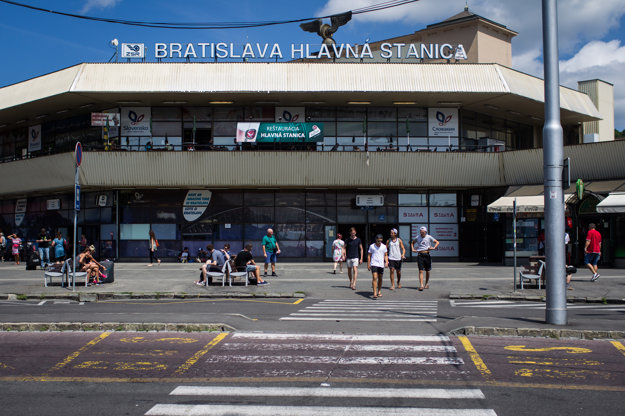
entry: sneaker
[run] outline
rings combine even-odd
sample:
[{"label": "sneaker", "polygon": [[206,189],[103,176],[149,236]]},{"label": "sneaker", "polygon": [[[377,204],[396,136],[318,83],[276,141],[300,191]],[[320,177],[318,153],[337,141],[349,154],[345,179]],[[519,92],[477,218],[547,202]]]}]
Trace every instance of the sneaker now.
[{"label": "sneaker", "polygon": [[574,289],[571,284],[568,284],[567,286],[567,290],[574,290]]},{"label": "sneaker", "polygon": [[273,277],[277,277],[277,274],[274,272],[272,272],[271,276]]},{"label": "sneaker", "polygon": [[204,286],[204,283],[199,281],[196,281],[195,284],[199,286]]},{"label": "sneaker", "polygon": [[600,274],[596,273],[592,276],[591,281],[593,282],[597,280],[600,276]]},{"label": "sneaker", "polygon": [[261,282],[259,282],[258,285],[266,285],[270,284],[269,282],[265,281]]}]

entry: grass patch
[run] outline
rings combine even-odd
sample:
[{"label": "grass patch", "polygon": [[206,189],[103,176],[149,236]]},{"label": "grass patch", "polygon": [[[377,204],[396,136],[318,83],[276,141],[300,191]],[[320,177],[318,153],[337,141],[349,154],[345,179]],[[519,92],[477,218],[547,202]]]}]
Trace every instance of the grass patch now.
[{"label": "grass patch", "polygon": [[27,300],[27,298],[28,298],[26,294],[17,294],[16,297],[18,300]]}]

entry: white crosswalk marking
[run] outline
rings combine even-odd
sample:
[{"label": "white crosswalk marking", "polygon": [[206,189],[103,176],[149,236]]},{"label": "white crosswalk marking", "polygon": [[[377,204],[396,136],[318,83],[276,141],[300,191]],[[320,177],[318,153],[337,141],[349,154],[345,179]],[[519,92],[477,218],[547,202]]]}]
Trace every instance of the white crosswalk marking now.
[{"label": "white crosswalk marking", "polygon": [[280,318],[280,320],[321,321],[366,321],[415,322],[437,322],[437,301],[403,301],[362,299],[364,300],[325,300],[299,310],[285,317]]},{"label": "white crosswalk marking", "polygon": [[[171,392],[170,396],[206,397],[207,404],[156,404],[144,415],[153,416],[196,415],[268,415],[275,416],[288,415],[319,416],[348,414],[353,413],[361,416],[406,415],[496,416],[495,410],[479,408],[438,408],[409,406],[403,407],[394,407],[381,405],[341,406],[332,405],[316,406],[290,406],[253,403],[264,398],[279,398],[305,400],[313,398],[324,398],[328,400],[343,401],[348,398],[357,399],[374,399],[379,402],[400,400],[409,404],[426,399],[431,407],[432,400],[445,400],[444,405],[449,405],[448,400],[463,400],[463,404],[470,404],[469,400],[485,400],[482,390],[477,389],[413,388],[362,388],[352,387],[348,388],[326,387],[245,387],[223,386],[178,386]],[[218,398],[219,404],[210,402],[212,398]],[[231,401],[231,404],[223,404],[224,399]],[[244,400],[246,404],[239,404],[236,400]]]}]

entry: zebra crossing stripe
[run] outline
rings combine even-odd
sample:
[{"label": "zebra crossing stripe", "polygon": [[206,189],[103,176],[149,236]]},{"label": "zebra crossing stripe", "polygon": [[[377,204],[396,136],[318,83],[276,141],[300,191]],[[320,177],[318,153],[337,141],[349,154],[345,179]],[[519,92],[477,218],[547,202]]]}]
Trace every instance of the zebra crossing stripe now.
[{"label": "zebra crossing stripe", "polygon": [[426,388],[399,388],[395,389],[383,388],[346,388],[324,387],[293,387],[289,388],[279,387],[265,387],[261,388],[253,387],[218,386],[178,386],[169,395],[206,396],[233,396],[250,397],[254,396],[267,397],[293,397],[297,396],[308,397],[340,398],[342,397],[367,398],[371,397],[380,398],[425,399],[485,399],[484,395],[480,389],[464,389]]},{"label": "zebra crossing stripe", "polygon": [[342,414],[357,414],[361,416],[386,416],[390,415],[403,416],[497,416],[493,409],[457,409],[398,407],[367,407],[291,406],[243,405],[217,405],[157,404],[147,412],[145,416],[186,416],[190,415],[197,416],[229,416],[233,415],[254,416],[334,416]]},{"label": "zebra crossing stripe", "polygon": [[[386,345],[375,344],[371,345],[349,344],[336,344],[304,343],[249,343],[244,346],[251,350],[303,350],[308,351],[312,350],[339,351],[364,351],[371,352],[375,351],[384,352],[456,352],[457,350],[454,346],[440,345]],[[242,345],[234,343],[222,343],[223,348],[238,348]]]},{"label": "zebra crossing stripe", "polygon": [[458,357],[395,357],[389,356],[361,357],[314,356],[269,355],[265,356],[253,355],[215,355],[206,359],[205,362],[210,363],[252,363],[275,364],[290,364],[294,363],[317,364],[352,365],[464,365],[463,359]]},{"label": "zebra crossing stripe", "polygon": [[[329,317],[304,317],[292,316],[280,318],[280,320],[287,321],[291,320],[294,321],[368,321],[368,322],[373,320],[370,318],[354,318],[344,317],[333,315]],[[382,321],[387,322],[436,322],[437,318],[422,318],[424,319],[416,318],[386,318]]]},{"label": "zebra crossing stripe", "polygon": [[426,335],[422,336],[414,335],[354,335],[332,334],[302,334],[272,333],[236,332],[231,334],[231,338],[254,339],[270,339],[275,340],[296,339],[304,340],[309,339],[313,339],[317,341],[358,341],[365,342],[376,341],[399,342],[431,342],[450,341],[450,337],[443,335]]}]

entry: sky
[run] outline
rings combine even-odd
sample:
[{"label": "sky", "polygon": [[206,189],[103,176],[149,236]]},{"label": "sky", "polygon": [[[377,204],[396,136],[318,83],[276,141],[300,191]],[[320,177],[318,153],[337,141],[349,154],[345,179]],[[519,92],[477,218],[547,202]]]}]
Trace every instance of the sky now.
[{"label": "sky", "polygon": [[[259,28],[206,30],[174,30],[136,27],[78,19],[29,10],[0,2],[0,34],[3,41],[0,47],[0,87],[12,84],[84,62],[108,62],[115,51],[110,45],[111,40],[145,43],[149,47],[156,42],[188,42],[280,43],[286,51],[292,43],[319,44],[318,35],[302,31],[296,23]],[[512,68],[542,78],[542,25],[541,0],[421,0],[413,3],[382,11],[357,15],[334,35],[338,43],[362,44],[366,40],[374,41],[411,33],[461,12],[467,2],[472,12],[499,23],[519,33],[512,41]],[[328,15],[380,3],[384,0],[271,0],[149,0],[19,0],[27,4],[53,10],[82,15],[140,21],[179,22],[235,22],[295,19]],[[625,130],[625,0],[558,0],[558,24],[561,84],[577,90],[577,81],[599,78],[614,85],[615,105],[615,129]]]}]

